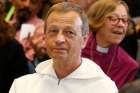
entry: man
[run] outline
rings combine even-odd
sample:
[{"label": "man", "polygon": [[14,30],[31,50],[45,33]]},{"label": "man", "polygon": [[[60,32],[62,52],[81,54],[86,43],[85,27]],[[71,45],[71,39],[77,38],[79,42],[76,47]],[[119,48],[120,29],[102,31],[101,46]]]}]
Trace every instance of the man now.
[{"label": "man", "polygon": [[45,21],[46,41],[46,46],[49,56],[53,59],[40,63],[36,69],[37,73],[30,75],[24,76],[20,78],[15,80],[13,84],[9,93],[117,93],[117,89],[115,85],[102,71],[98,66],[88,59],[84,58],[81,57],[81,52],[83,45],[84,41],[84,37],[86,34],[88,30],[88,25],[86,17],[82,9],[78,6],[74,4],[63,2],[65,3],[60,3],[53,6],[49,11]]}]

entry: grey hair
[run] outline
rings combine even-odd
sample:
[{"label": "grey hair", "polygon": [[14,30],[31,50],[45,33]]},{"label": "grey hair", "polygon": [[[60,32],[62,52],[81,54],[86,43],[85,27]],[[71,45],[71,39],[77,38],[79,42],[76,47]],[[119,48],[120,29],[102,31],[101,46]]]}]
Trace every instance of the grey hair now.
[{"label": "grey hair", "polygon": [[[89,30],[88,20],[86,15],[83,9],[78,5],[73,3],[67,2],[61,2],[63,3],[59,3],[52,6],[49,10],[46,16],[45,15],[45,19],[46,21],[48,19],[49,15],[53,12],[57,12],[64,13],[72,11],[77,12],[80,16],[83,24],[82,25],[82,36],[86,36]],[[45,20],[45,31],[46,31],[47,25]]]}]

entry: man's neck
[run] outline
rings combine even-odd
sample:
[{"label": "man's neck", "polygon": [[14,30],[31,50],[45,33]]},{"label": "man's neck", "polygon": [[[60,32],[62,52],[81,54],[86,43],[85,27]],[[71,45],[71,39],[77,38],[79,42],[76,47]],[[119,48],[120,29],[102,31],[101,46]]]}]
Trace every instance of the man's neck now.
[{"label": "man's neck", "polygon": [[81,59],[77,61],[71,61],[67,62],[69,61],[65,62],[54,62],[53,67],[55,71],[58,78],[61,79],[67,76],[77,69],[80,65],[82,61],[81,60]]}]

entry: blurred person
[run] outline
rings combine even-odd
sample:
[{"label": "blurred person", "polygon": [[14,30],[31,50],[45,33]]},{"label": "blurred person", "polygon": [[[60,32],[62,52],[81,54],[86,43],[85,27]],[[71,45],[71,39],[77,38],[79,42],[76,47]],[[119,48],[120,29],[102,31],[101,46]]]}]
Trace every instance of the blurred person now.
[{"label": "blurred person", "polygon": [[[15,29],[9,25],[9,24],[5,22],[3,18],[0,15],[0,93],[8,93],[9,90],[11,85],[12,85],[12,83],[14,79],[23,75],[28,74],[28,71],[27,60],[24,53],[23,48],[20,43],[16,40],[14,39],[14,35]],[[1,7],[0,9],[1,11]]]},{"label": "blurred person", "polygon": [[14,24],[19,23],[19,25],[23,23],[28,23],[36,25],[41,25],[39,24],[43,22],[42,21],[37,15],[37,14],[40,9],[41,3],[42,5],[42,0],[11,0],[12,3],[16,8],[13,19],[11,22],[11,24]]},{"label": "blurred person", "polygon": [[29,62],[30,73],[34,73],[35,72],[35,68],[39,63],[48,59],[50,59],[46,51],[45,41],[45,37],[44,24],[42,24],[38,26],[35,31],[33,36],[28,39],[30,42],[30,43],[34,50],[32,51],[35,51],[34,54],[35,52],[34,61]]},{"label": "blurred person", "polygon": [[32,46],[30,40],[29,42],[30,33],[27,34],[29,35],[21,39],[21,36],[24,36],[25,33],[29,31],[35,32],[34,31],[36,28],[38,26],[42,24],[43,24],[43,20],[38,17],[37,14],[40,9],[41,3],[42,5],[42,0],[11,0],[12,3],[15,7],[16,8],[15,11],[13,19],[10,23],[14,25],[15,25],[15,26],[17,29],[17,33],[15,37],[23,46],[24,48],[25,54],[29,62],[35,61],[34,60],[35,52]]},{"label": "blurred person", "polygon": [[44,28],[44,24],[43,24],[39,26],[38,26],[35,31],[34,34],[34,35],[31,40],[32,40],[33,47],[34,47],[37,59],[37,60],[41,62],[41,61],[45,61],[46,59],[50,59],[49,58],[46,52],[45,39],[45,33]]},{"label": "blurred person", "polygon": [[119,90],[119,93],[140,93],[140,80],[138,80],[140,79],[136,80],[132,82],[127,84],[122,88]]},{"label": "blurred person", "polygon": [[126,34],[128,26],[129,19],[128,14],[128,8],[125,2],[124,2],[120,0],[98,0],[100,1],[96,1],[90,8],[87,14],[88,14],[90,29],[91,30],[88,37],[87,42],[84,49],[83,48],[82,55],[84,57],[86,57],[92,60],[100,66],[105,73],[107,75],[115,82],[118,88],[120,88],[125,84],[134,80],[139,66],[138,66],[137,62],[124,51],[119,45],[120,43],[124,38]]},{"label": "blurred person", "polygon": [[79,5],[83,8],[85,12],[87,12],[90,6],[98,0],[66,0],[69,2],[74,3]]},{"label": "blurred person", "polygon": [[43,0],[42,5],[42,6],[39,13],[38,14],[42,19],[46,19],[44,18],[47,12],[52,5],[63,2],[66,2],[68,0]]},{"label": "blurred person", "polygon": [[83,46],[84,42],[84,37],[86,34],[88,30],[87,25],[88,27],[88,23],[85,15],[83,11],[78,5],[64,2],[65,3],[61,3],[57,4],[50,8],[45,20],[46,41],[46,45],[47,51],[49,55],[52,59],[46,61],[39,64],[36,69],[37,73],[29,75],[27,75],[17,79],[14,81],[9,93],[104,93],[117,93],[117,89],[114,82],[109,79],[102,71],[99,67],[90,60],[85,58],[81,58],[81,50]]}]

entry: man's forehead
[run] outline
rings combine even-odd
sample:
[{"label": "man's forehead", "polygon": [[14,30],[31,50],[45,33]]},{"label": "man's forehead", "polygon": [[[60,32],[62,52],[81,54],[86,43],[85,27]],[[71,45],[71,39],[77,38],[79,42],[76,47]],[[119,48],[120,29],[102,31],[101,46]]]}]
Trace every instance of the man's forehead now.
[{"label": "man's forehead", "polygon": [[52,25],[52,24],[61,23],[59,24],[71,25],[80,26],[81,28],[82,22],[81,18],[77,12],[73,11],[70,12],[62,13],[60,13],[54,12],[50,14],[50,15],[46,21],[48,23]]},{"label": "man's forehead", "polygon": [[77,12],[73,11],[64,12],[52,11],[54,12],[50,13],[47,19],[51,17],[52,18],[65,19],[69,18],[73,18],[80,17],[81,20],[81,17],[80,16]]}]

